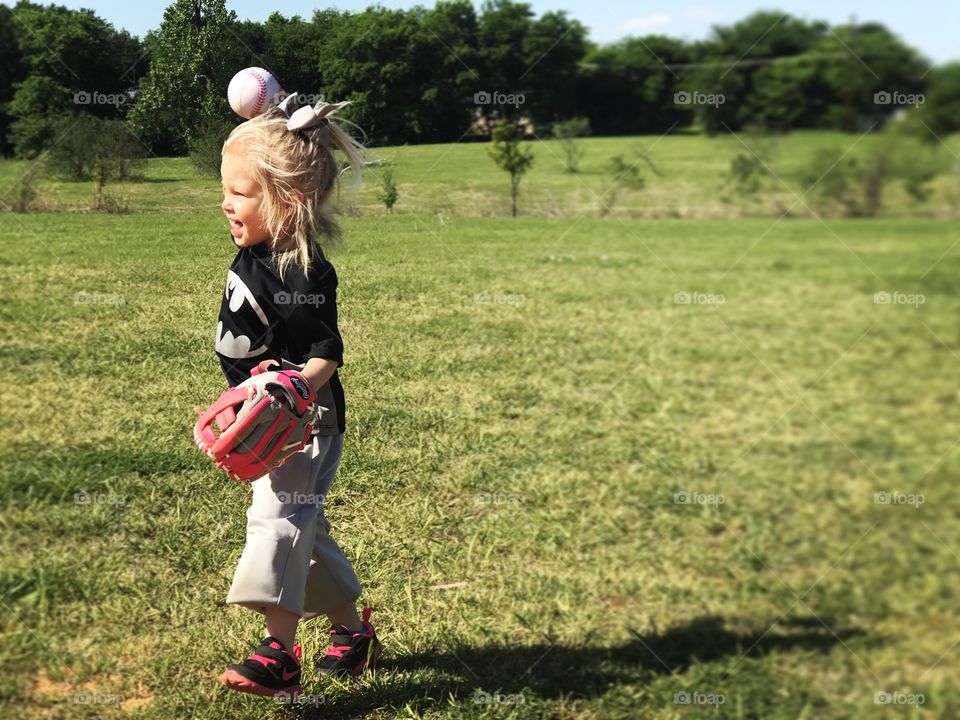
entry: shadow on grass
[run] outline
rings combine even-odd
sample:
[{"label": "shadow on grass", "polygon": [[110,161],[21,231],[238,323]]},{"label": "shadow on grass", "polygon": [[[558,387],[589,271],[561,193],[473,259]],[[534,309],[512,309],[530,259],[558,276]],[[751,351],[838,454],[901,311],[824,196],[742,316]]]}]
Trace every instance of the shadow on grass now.
[{"label": "shadow on grass", "polygon": [[[515,646],[463,647],[382,658],[375,681],[349,692],[348,696],[317,710],[304,708],[306,718],[323,717],[334,709],[338,717],[360,717],[381,706],[402,707],[409,703],[421,712],[433,707],[448,706],[451,698],[469,704],[474,693],[522,694],[552,700],[564,695],[587,699],[606,693],[612,685],[651,683],[661,676],[680,676],[695,664],[720,663],[707,671],[720,679],[746,659],[793,651],[828,652],[835,646],[864,632],[857,629],[837,629],[829,618],[826,623],[832,630],[814,618],[782,621],[769,631],[739,633],[728,630],[720,616],[706,616],[659,633],[640,634],[627,627],[632,637],[625,643],[613,646],[568,646],[545,643]],[[504,642],[511,640],[509,631],[503,633]]]}]

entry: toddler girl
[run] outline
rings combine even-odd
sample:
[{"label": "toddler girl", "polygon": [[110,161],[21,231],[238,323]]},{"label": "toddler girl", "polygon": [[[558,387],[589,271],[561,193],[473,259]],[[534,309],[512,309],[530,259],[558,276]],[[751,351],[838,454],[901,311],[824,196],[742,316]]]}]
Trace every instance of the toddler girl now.
[{"label": "toddler girl", "polygon": [[298,95],[291,95],[279,106],[235,128],[223,146],[221,171],[224,197],[222,205],[238,252],[229,269],[216,330],[216,352],[231,387],[247,379],[257,366],[299,371],[314,389],[323,412],[307,445],[279,468],[252,482],[252,500],[247,513],[246,545],[239,560],[227,600],[264,614],[267,637],[245,662],[230,666],[219,678],[229,688],[259,695],[291,697],[301,692],[301,647],[294,644],[299,621],[324,614],[332,624],[330,645],[315,665],[317,673],[355,676],[374,663],[382,648],[369,621],[369,607],[360,618],[355,607],[362,588],[348,559],[331,536],[322,506],[342,456],[345,425],[344,392],[337,373],[343,351],[336,310],[337,274],[319,246],[320,239],[335,240],[341,231],[324,206],[338,181],[338,166],[332,152],[334,143],[349,160],[355,185],[361,180],[362,148],[331,119],[345,103],[298,107]]}]

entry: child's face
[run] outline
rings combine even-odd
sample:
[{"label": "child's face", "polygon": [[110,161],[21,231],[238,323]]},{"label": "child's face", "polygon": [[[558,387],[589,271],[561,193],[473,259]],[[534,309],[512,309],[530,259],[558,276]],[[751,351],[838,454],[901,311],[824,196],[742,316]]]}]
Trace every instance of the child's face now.
[{"label": "child's face", "polygon": [[230,231],[235,243],[239,247],[254,246],[270,239],[270,233],[264,228],[260,213],[263,200],[263,193],[261,188],[253,179],[249,171],[247,161],[241,152],[226,152],[222,158],[221,171],[224,199],[221,206],[231,224]]}]

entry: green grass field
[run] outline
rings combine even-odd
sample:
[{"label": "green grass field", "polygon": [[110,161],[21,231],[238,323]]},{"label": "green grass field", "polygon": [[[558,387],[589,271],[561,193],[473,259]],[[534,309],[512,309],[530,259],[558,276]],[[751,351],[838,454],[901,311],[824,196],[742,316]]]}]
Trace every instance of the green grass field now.
[{"label": "green grass field", "polygon": [[[481,217],[489,207],[502,216],[505,187],[478,145],[396,148],[406,168],[397,214],[381,215],[369,187],[357,215],[344,218],[346,245],[336,253],[348,412],[346,453],[327,505],[335,536],[354,561],[388,651],[379,671],[355,683],[307,683],[307,702],[293,706],[229,693],[216,682],[223,667],[244,657],[264,632],[259,615],[222,604],[242,546],[248,489],[223,479],[191,440],[192,408],[208,402],[224,387],[212,349],[216,311],[233,250],[218,212],[217,186],[194,176],[185,160],[151,160],[147,181],[131,188],[143,213],[125,215],[82,213],[2,214],[3,395],[0,715],[32,718],[915,718],[960,716],[958,429],[960,222],[942,219],[633,219],[572,212],[566,217]],[[543,164],[544,183],[529,177],[527,201],[566,205],[579,180]],[[735,139],[665,138],[692,163],[717,161]],[[301,628],[307,658],[325,646],[325,628],[315,620]],[[60,198],[79,207],[91,188],[63,183]],[[0,163],[1,190],[24,168]]]},{"label": "green grass field", "polygon": [[[884,187],[881,217],[960,218],[960,135],[924,142],[889,131],[861,136],[812,131],[799,132],[777,139],[753,137],[746,133],[711,138],[671,133],[661,137],[615,137],[581,139],[584,155],[578,175],[566,173],[562,146],[558,140],[530,140],[535,159],[533,167],[521,184],[521,214],[542,217],[599,217],[601,201],[610,191],[611,172],[606,168],[611,157],[620,155],[628,166],[636,166],[645,181],[644,189],[620,191],[609,213],[623,219],[710,219],[752,217],[806,217],[839,215],[839,211],[809,193],[811,172],[817,177],[829,168],[812,163],[819,149],[841,162],[853,159],[865,166],[880,147],[888,149],[889,178]],[[509,215],[509,181],[487,156],[487,143],[461,142],[456,144],[371,148],[370,160],[393,163],[400,196],[394,212],[488,217]],[[142,182],[108,185],[107,193],[135,212],[202,212],[219,204],[219,183],[198,176],[186,158],[150,159]],[[93,192],[90,182],[62,182],[48,177],[39,181],[40,203],[52,210],[84,210],[92,206]],[[761,180],[761,190],[751,196],[740,193],[730,177],[731,160],[738,155],[751,158],[758,152],[772,175]],[[368,171],[366,185],[355,200],[355,210],[365,215],[380,213],[381,171],[376,165]],[[929,197],[923,202],[914,201],[904,189],[903,174],[909,166],[929,167],[938,173],[929,183]],[[0,163],[0,203],[12,203],[12,193],[7,190],[32,165],[26,161]],[[638,155],[646,151],[659,175]]]}]

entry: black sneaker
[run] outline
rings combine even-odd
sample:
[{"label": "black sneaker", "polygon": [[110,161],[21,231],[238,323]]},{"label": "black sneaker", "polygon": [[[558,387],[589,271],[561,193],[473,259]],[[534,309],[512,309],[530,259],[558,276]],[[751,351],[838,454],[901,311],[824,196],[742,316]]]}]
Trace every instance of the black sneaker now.
[{"label": "black sneaker", "polygon": [[377,638],[375,630],[369,621],[371,608],[364,608],[362,616],[364,632],[354,633],[344,626],[333,626],[330,631],[330,643],[323,658],[315,660],[314,669],[317,675],[340,677],[348,676],[357,677],[367,668],[373,668],[377,659],[383,651],[383,645]]},{"label": "black sneaker", "polygon": [[295,645],[293,654],[288,653],[281,642],[272,637],[267,637],[256,650],[253,655],[241,664],[230,665],[220,677],[220,682],[230,689],[262,696],[270,696],[295,697],[301,693],[301,661],[302,650],[300,645]]}]

